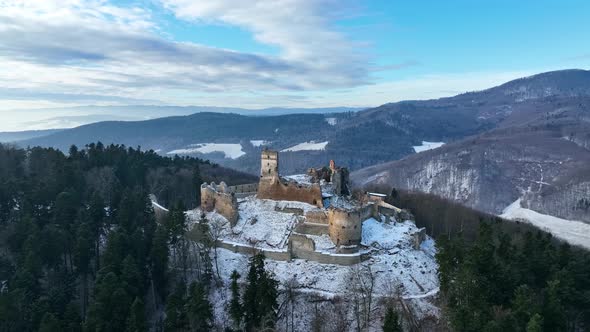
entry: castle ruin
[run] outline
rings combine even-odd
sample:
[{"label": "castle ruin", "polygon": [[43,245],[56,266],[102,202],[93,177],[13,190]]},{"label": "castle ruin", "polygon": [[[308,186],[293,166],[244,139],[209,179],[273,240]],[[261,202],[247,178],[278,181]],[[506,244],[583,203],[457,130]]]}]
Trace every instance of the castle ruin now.
[{"label": "castle ruin", "polygon": [[[239,206],[236,194],[242,198],[255,195],[256,199],[277,201],[278,202],[290,201],[307,203],[316,207],[304,210],[300,208],[275,205],[274,210],[276,212],[292,214],[297,221],[295,227],[285,236],[288,252],[269,251],[269,255],[288,259],[295,258],[311,259],[315,261],[349,265],[361,259],[359,252],[361,248],[363,222],[370,218],[387,222],[394,222],[408,216],[407,212],[389,204],[384,201],[385,195],[377,193],[367,193],[361,200],[350,197],[349,173],[347,168],[337,166],[333,160],[329,166],[317,169],[311,168],[306,175],[282,177],[279,171],[279,152],[265,149],[261,155],[261,172],[258,184],[250,184],[228,187],[223,182],[219,185],[204,183],[201,187],[201,211],[216,211],[227,219],[233,228],[239,220]],[[316,237],[326,237],[334,244],[331,252],[340,255],[334,255],[316,250]],[[414,237],[415,246],[419,246],[424,237],[418,232]],[[237,243],[225,244],[237,251]]]}]

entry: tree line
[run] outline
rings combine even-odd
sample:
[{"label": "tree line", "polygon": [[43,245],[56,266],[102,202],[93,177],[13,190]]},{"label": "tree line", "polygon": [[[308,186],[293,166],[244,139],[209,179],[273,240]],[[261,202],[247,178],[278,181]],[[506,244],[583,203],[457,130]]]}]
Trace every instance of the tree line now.
[{"label": "tree line", "polygon": [[590,253],[584,249],[573,247],[526,223],[508,221],[498,217],[476,211],[433,195],[392,189],[388,199],[393,205],[410,210],[415,217],[417,226],[425,227],[436,240],[438,251],[436,257],[439,267],[439,277],[442,296],[449,328],[458,331],[524,331],[528,332],[551,331],[582,331],[590,328]]},{"label": "tree line", "polygon": [[[198,318],[205,302],[207,272],[195,282],[183,287],[188,279],[173,270],[185,257],[180,253],[188,242],[180,240],[186,231],[185,208],[199,204],[199,187],[202,181],[250,181],[244,175],[195,158],[166,158],[149,151],[117,145],[105,146],[97,142],[82,149],[72,146],[67,155],[55,149],[38,147],[22,149],[0,144],[0,314],[0,331],[145,331],[149,326],[165,330],[166,324],[157,313],[163,310],[173,310],[174,305],[166,305],[170,299],[186,297],[187,301],[183,308],[188,314],[190,328],[200,330]],[[149,193],[161,194],[166,203],[176,202],[167,220],[156,224]],[[202,271],[211,271],[203,265]]]}]

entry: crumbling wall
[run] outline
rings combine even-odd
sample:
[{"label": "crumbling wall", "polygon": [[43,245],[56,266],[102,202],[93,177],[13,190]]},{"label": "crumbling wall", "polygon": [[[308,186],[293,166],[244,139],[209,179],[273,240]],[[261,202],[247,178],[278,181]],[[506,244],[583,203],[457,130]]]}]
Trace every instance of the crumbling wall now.
[{"label": "crumbling wall", "polygon": [[323,207],[321,188],[320,188],[319,184],[303,185],[292,182],[281,181],[277,176],[272,178],[261,178],[258,189],[257,198],[262,199],[297,201],[304,202],[319,207]]},{"label": "crumbling wall", "polygon": [[334,190],[335,195],[344,196],[350,195],[349,172],[347,168],[343,168],[339,167],[340,168],[333,168],[332,172],[331,180]]},{"label": "crumbling wall", "polygon": [[234,195],[239,198],[242,197],[252,196],[250,195],[255,195],[258,190],[258,183],[249,183],[251,184],[246,184],[231,186],[228,187],[228,191],[235,194]]},{"label": "crumbling wall", "polygon": [[306,218],[305,222],[309,223],[322,224],[328,224],[328,217],[325,211],[321,210],[310,210],[312,211],[307,211],[305,214],[305,218]]},{"label": "crumbling wall", "polygon": [[297,255],[305,252],[311,252],[315,251],[315,244],[313,240],[303,235],[296,234],[292,234],[289,239],[289,250],[294,258],[301,257]]},{"label": "crumbling wall", "polygon": [[348,210],[331,207],[328,211],[328,215],[329,225],[328,229],[331,240],[338,246],[359,245],[361,241],[362,229],[362,221],[367,218],[363,216],[369,212],[369,217],[371,209],[367,208],[356,210]]},{"label": "crumbling wall", "polygon": [[227,185],[222,181],[219,186],[212,182],[211,184],[203,183],[201,186],[201,210],[204,211],[210,212],[215,210],[229,221],[232,227],[237,223],[238,217],[238,205],[237,200],[234,194],[228,191]]}]

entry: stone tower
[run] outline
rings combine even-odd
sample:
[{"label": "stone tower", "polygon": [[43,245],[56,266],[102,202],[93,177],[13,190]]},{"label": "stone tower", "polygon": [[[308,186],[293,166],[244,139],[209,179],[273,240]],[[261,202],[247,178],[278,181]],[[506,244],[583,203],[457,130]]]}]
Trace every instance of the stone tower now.
[{"label": "stone tower", "polygon": [[277,151],[270,150],[264,149],[261,155],[261,178],[270,178],[279,177],[279,171],[278,167],[279,159],[279,155]]}]

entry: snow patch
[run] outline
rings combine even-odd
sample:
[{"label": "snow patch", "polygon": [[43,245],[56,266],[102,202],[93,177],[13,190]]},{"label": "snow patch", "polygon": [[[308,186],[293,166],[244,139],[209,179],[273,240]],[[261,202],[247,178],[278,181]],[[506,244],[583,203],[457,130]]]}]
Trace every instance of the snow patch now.
[{"label": "snow patch", "polygon": [[373,218],[369,218],[362,223],[362,235],[361,244],[367,246],[377,246],[383,249],[392,249],[398,246],[411,246],[411,239],[410,234],[414,231],[418,231],[415,225],[412,221],[408,221],[397,223],[388,223],[380,222]]},{"label": "snow patch", "polygon": [[292,152],[301,151],[320,150],[325,150],[325,148],[329,142],[328,141],[322,142],[308,141],[310,142],[304,142],[283,150],[280,151],[283,152]]},{"label": "snow patch", "polygon": [[328,117],[330,118],[325,118],[325,120],[329,125],[334,126],[336,125],[337,121],[337,119],[333,117]]},{"label": "snow patch", "polygon": [[270,142],[268,142],[264,140],[250,140],[250,143],[255,147],[259,147],[265,145],[266,145]]},{"label": "snow patch", "polygon": [[418,146],[413,146],[414,151],[417,153],[433,149],[440,147],[446,143],[442,142],[432,142],[422,141],[422,145]]},{"label": "snow patch", "polygon": [[226,158],[236,159],[246,154],[242,149],[241,144],[237,143],[200,143],[198,144],[193,144],[188,147],[184,149],[178,149],[170,151],[167,154],[171,155],[176,154],[186,154],[201,153],[205,154],[215,152],[223,152]]},{"label": "snow patch", "polygon": [[579,221],[564,219],[540,213],[532,210],[521,207],[521,198],[506,207],[500,217],[512,220],[520,220],[528,222],[533,225],[552,234],[557,237],[573,245],[578,245],[590,250],[590,225]]}]

